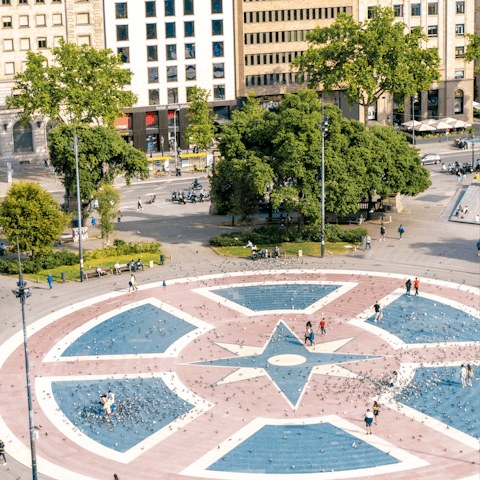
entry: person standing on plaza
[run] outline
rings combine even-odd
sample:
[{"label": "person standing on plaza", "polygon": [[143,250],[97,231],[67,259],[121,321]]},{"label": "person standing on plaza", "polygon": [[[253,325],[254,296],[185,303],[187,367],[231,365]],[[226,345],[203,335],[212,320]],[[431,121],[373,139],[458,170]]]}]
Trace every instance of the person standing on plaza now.
[{"label": "person standing on plaza", "polygon": [[405,230],[404,231],[403,225],[400,225],[400,226],[398,230],[400,238],[398,239],[402,240],[403,234]]},{"label": "person standing on plaza", "polygon": [[365,250],[369,249],[367,248],[371,249],[371,238],[368,234],[366,237],[366,243]]},{"label": "person standing on plaza", "polygon": [[419,286],[420,282],[418,278],[419,277],[416,277],[414,283],[415,292],[415,296],[418,296],[419,292]]},{"label": "person standing on plaza", "polygon": [[136,279],[134,275],[132,274],[130,278],[129,285],[129,293],[132,291],[138,291],[138,289],[136,285]]},{"label": "person standing on plaza", "polygon": [[110,404],[111,408],[111,413],[114,413],[115,395],[109,390],[107,398]]},{"label": "person standing on plaza", "polygon": [[50,273],[47,278],[47,281],[50,289],[52,289],[53,277]]},{"label": "person standing on plaza", "polygon": [[463,363],[461,366],[461,370],[460,374],[461,378],[462,388],[465,388],[466,386],[466,384],[467,370]]},{"label": "person standing on plaza", "polygon": [[468,386],[473,388],[472,381],[474,374],[473,370],[469,364],[468,363],[466,370],[467,370],[466,373],[468,384]]},{"label": "person standing on plaza", "polygon": [[137,206],[137,210],[141,209],[143,210],[142,202],[140,197],[138,197]]},{"label": "person standing on plaza", "polygon": [[366,425],[366,434],[372,434],[372,433],[373,413],[369,410],[371,409],[367,409],[367,411],[364,416]]},{"label": "person standing on plaza", "polygon": [[5,446],[4,442],[0,439],[0,460],[3,456],[3,461],[2,465],[6,465],[7,464],[5,454]]},{"label": "person standing on plaza", "polygon": [[[323,336],[327,334],[326,329],[326,325],[325,318],[321,318],[323,319],[320,322],[320,326],[321,336]],[[317,332],[318,333],[319,333],[318,329]]]},{"label": "person standing on plaza", "polygon": [[410,279],[407,279],[406,283],[405,284],[406,290],[406,294],[409,295],[410,295],[410,294],[412,283]]},{"label": "person standing on plaza", "polygon": [[374,305],[374,309],[376,314],[375,317],[375,322],[376,324],[377,320],[382,318],[383,316],[382,310],[380,305],[379,304],[377,300],[376,303]]},{"label": "person standing on plaza", "polygon": [[382,224],[380,231],[380,233],[381,235],[379,240],[382,241],[382,240],[385,241],[386,230],[384,226]]},{"label": "person standing on plaza", "polygon": [[373,411],[374,416],[375,420],[375,425],[378,425],[379,412],[380,408],[376,400],[375,402],[374,400]]},{"label": "person standing on plaza", "polygon": [[310,321],[308,321],[306,325],[305,337],[304,340],[305,346],[306,346],[308,339],[310,342],[310,347],[312,344],[311,336],[312,332],[312,325]]}]

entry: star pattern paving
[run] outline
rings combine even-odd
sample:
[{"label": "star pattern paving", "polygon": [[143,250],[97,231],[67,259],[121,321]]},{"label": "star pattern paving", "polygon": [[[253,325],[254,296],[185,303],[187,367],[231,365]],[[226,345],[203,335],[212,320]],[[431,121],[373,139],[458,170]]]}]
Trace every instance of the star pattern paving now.
[{"label": "star pattern paving", "polygon": [[[343,341],[327,342],[310,347],[306,347],[304,343],[281,320],[276,326],[265,347],[261,350],[254,347],[242,347],[249,353],[245,355],[238,355],[233,357],[200,362],[194,362],[198,365],[237,368],[236,372],[223,379],[222,383],[233,383],[237,381],[244,381],[246,377],[252,377],[264,375],[265,371],[284,395],[291,405],[295,409],[311,376],[318,367],[336,366],[340,364],[375,359],[380,357],[371,355],[355,355],[348,353],[336,353],[352,339],[348,338]],[[220,344],[221,347],[231,351],[240,353],[237,345]],[[324,368],[317,373],[322,373],[328,370]],[[350,376],[357,376],[352,371]],[[250,371],[255,368],[255,372]],[[242,370],[246,370],[243,374]]]}]

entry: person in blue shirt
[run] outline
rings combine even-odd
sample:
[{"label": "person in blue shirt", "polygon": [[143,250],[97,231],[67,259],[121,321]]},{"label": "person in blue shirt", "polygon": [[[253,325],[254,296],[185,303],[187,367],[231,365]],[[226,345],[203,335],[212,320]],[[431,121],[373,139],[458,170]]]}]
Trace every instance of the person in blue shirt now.
[{"label": "person in blue shirt", "polygon": [[51,274],[49,274],[47,278],[47,281],[49,285],[49,288],[52,289],[53,278]]}]

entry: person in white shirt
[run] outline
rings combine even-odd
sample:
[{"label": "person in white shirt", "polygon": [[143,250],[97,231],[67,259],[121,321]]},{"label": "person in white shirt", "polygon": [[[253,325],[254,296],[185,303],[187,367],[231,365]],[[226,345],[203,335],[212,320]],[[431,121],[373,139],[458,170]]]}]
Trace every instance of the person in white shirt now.
[{"label": "person in white shirt", "polygon": [[120,264],[117,262],[119,261],[117,261],[114,266],[115,270],[115,271],[117,274],[121,274],[120,269]]}]

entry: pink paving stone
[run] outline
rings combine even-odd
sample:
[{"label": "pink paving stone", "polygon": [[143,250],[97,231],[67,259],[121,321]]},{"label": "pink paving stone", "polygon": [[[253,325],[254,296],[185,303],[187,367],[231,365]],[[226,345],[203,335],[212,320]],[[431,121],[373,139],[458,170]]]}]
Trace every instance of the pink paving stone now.
[{"label": "pink paving stone", "polygon": [[[280,318],[302,339],[306,319],[313,318],[317,323],[321,315],[327,319],[328,334],[324,341],[356,337],[340,351],[388,356],[374,361],[344,364],[347,368],[371,378],[380,379],[404,363],[437,360],[435,349],[422,349],[421,353],[429,359],[419,358],[418,349],[394,351],[386,341],[358,327],[350,325],[348,321],[394,290],[404,287],[404,280],[387,277],[341,274],[283,274],[253,275],[192,282],[145,290],[80,309],[51,324],[29,338],[30,359],[34,376],[87,375],[108,375],[114,373],[136,373],[174,371],[186,387],[216,406],[126,465],[85,450],[56,430],[46,414],[36,405],[35,423],[43,425],[42,432],[49,432],[36,444],[39,456],[73,471],[99,479],[108,478],[116,471],[127,477],[146,480],[195,478],[178,475],[182,470],[232,436],[256,417],[278,419],[298,419],[335,414],[362,428],[365,409],[372,406],[371,393],[361,381],[313,375],[296,411],[292,410],[269,379],[264,377],[229,385],[211,386],[235,369],[227,367],[215,367],[184,364],[204,359],[233,357],[231,353],[211,342],[234,343],[243,341],[244,345],[263,346]],[[98,316],[121,306],[151,297],[157,298],[216,327],[193,341],[175,358],[123,360],[95,359],[72,363],[42,363],[43,356],[53,348],[69,333]],[[188,290],[202,287],[279,280],[347,281],[360,283],[357,287],[310,316],[287,311],[282,315],[267,314],[250,318],[195,293],[185,294]],[[395,445],[429,462],[430,466],[375,477],[381,479],[404,479],[414,475],[423,479],[456,479],[478,473],[478,459],[473,449],[424,425],[383,406],[378,427],[374,425],[374,433]],[[14,434],[28,447],[28,422],[24,381],[23,347],[19,346],[0,369],[2,398],[0,414]],[[419,291],[441,296],[477,308],[479,296],[454,288],[432,285],[422,282]],[[451,349],[442,361],[459,360],[457,349]],[[467,347],[461,355],[474,354],[476,347]]]}]

